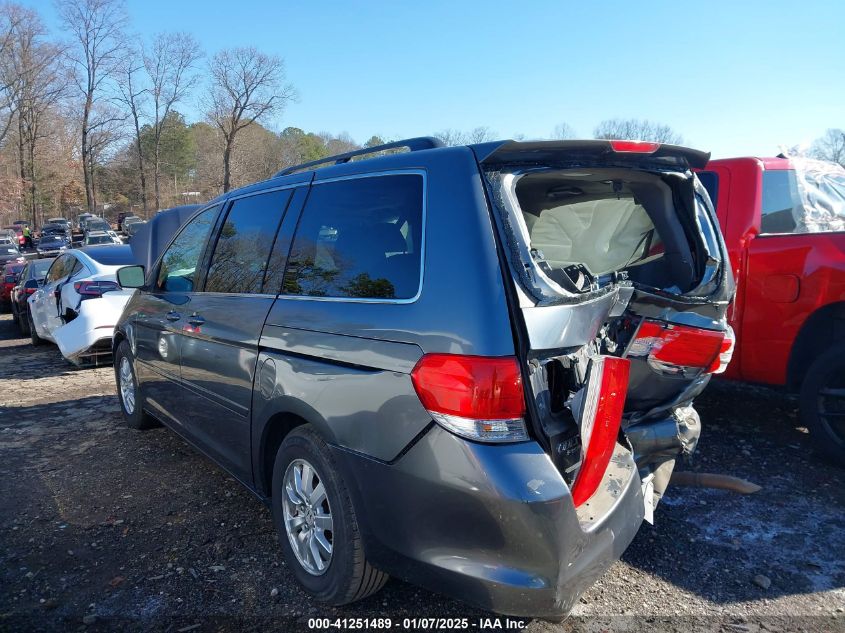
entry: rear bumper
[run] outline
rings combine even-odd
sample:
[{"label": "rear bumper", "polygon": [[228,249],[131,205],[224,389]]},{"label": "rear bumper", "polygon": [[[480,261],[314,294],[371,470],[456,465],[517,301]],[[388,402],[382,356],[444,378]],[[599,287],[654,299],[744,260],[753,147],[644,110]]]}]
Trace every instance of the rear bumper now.
[{"label": "rear bumper", "polygon": [[408,452],[391,465],[334,447],[336,457],[347,471],[368,557],[375,565],[393,575],[502,614],[535,617],[559,617],[568,614],[580,595],[618,559],[638,530],[644,514],[640,477],[629,452],[620,446],[596,495],[576,513],[567,487],[547,455],[535,442],[509,445],[485,445],[465,441],[434,425]]},{"label": "rear bumper", "polygon": [[118,321],[131,294],[127,293],[110,292],[100,298],[90,299],[81,302],[76,318],[53,331],[53,338],[63,356],[72,362],[79,363],[86,357],[111,353],[111,341],[114,331],[114,326]]}]

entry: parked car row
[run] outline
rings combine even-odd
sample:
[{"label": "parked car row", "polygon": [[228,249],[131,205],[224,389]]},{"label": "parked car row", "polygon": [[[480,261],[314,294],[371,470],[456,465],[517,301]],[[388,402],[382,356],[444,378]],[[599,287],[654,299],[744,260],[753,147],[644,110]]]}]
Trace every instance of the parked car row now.
[{"label": "parked car row", "polygon": [[48,341],[56,344],[64,357],[76,364],[95,364],[111,355],[111,342],[115,324],[132,291],[122,290],[115,281],[115,270],[134,261],[130,248],[124,245],[111,244],[106,246],[94,246],[67,250],[55,258],[33,260],[21,265],[9,289],[12,315],[22,333],[30,335],[33,346]]}]

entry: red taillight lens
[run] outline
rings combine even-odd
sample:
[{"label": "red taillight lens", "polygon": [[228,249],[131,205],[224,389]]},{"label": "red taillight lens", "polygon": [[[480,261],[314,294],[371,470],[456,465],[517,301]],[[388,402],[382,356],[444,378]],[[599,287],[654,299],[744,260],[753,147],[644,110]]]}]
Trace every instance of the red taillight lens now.
[{"label": "red taillight lens", "polygon": [[417,364],[411,375],[416,390],[424,407],[429,411],[475,419],[501,419],[522,417],[525,412],[524,396],[520,371],[516,358],[468,356],[445,354],[430,354],[424,356]]},{"label": "red taillight lens", "polygon": [[615,152],[628,153],[653,153],[660,147],[660,143],[635,140],[611,140],[610,143],[611,147]]},{"label": "red taillight lens", "polygon": [[520,368],[516,357],[489,357],[446,354],[427,354],[420,359],[411,374],[413,385],[422,404],[435,420],[450,431],[468,438],[483,441],[522,441],[528,439],[524,424],[525,402]]},{"label": "red taillight lens", "polygon": [[106,292],[119,290],[120,286],[115,282],[90,280],[91,281],[82,281],[74,283],[74,288],[79,295],[83,298],[101,297]]},{"label": "red taillight lens", "polygon": [[596,357],[591,363],[581,423],[582,463],[572,489],[573,502],[577,508],[588,500],[596,491],[605,473],[615,447],[618,435],[627,392],[630,360],[613,357]]},{"label": "red taillight lens", "polygon": [[24,288],[25,294],[29,295],[34,294],[35,290],[34,288]]},{"label": "red taillight lens", "polygon": [[681,368],[690,368],[703,369],[709,372],[715,371],[719,367],[721,353],[726,353],[726,366],[732,352],[732,345],[726,347],[725,342],[728,337],[727,332],[710,330],[649,320],[644,320],[626,354],[631,357],[647,357],[649,364],[656,369],[678,374]]}]

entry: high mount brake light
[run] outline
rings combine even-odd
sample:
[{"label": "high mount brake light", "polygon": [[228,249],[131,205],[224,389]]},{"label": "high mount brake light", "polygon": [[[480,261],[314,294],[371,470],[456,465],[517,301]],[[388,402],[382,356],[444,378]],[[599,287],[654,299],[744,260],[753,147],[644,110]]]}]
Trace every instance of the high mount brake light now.
[{"label": "high mount brake light", "polygon": [[607,356],[594,358],[591,362],[581,421],[582,463],[572,488],[572,496],[575,507],[579,507],[595,493],[606,471],[615,447],[620,427],[628,385],[630,361],[626,359]]},{"label": "high mount brake light", "polygon": [[74,288],[82,299],[100,297],[106,292],[119,290],[120,286],[116,282],[106,281],[89,280],[87,281],[74,282]]},{"label": "high mount brake light", "polygon": [[659,149],[660,143],[635,140],[611,140],[609,142],[613,151],[620,153],[653,153]]},{"label": "high mount brake light", "polygon": [[515,357],[491,357],[445,354],[426,354],[418,362],[411,373],[412,382],[422,404],[436,422],[453,433],[472,440],[491,442],[506,442],[529,440],[525,424],[525,404],[522,380],[519,364]]},{"label": "high mount brake light", "polygon": [[683,374],[685,369],[703,370],[708,373],[720,373],[725,370],[733,352],[733,332],[729,325],[726,331],[717,331],[676,324],[672,324],[646,319],[641,324],[627,351],[627,356],[637,358],[646,357],[648,364],[654,369],[669,374]]}]

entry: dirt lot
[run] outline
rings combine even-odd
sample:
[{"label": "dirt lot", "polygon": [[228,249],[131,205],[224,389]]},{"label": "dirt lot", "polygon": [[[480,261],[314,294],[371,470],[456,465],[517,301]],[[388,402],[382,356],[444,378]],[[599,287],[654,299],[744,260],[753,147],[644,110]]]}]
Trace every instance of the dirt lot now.
[{"label": "dirt lot", "polygon": [[[393,579],[376,597],[335,610],[316,603],[298,589],[282,561],[268,510],[234,481],[165,428],[135,433],[121,424],[111,368],[77,370],[66,363],[51,344],[36,349],[18,335],[8,314],[0,318],[0,503],[0,630],[83,630],[258,631],[307,629],[309,618],[391,617],[399,629],[403,617],[468,617],[471,629],[493,615],[471,609],[462,604]],[[714,383],[697,404],[705,425],[698,456],[689,469],[738,475],[764,486],[762,492],[752,496],[689,488],[672,488],[656,514],[656,526],[644,525],[627,553],[582,599],[571,618],[560,624],[535,621],[520,624],[526,631],[687,630],[758,631],[845,630],[845,495],[843,471],[816,461],[796,414],[794,400],[774,390]]]}]

